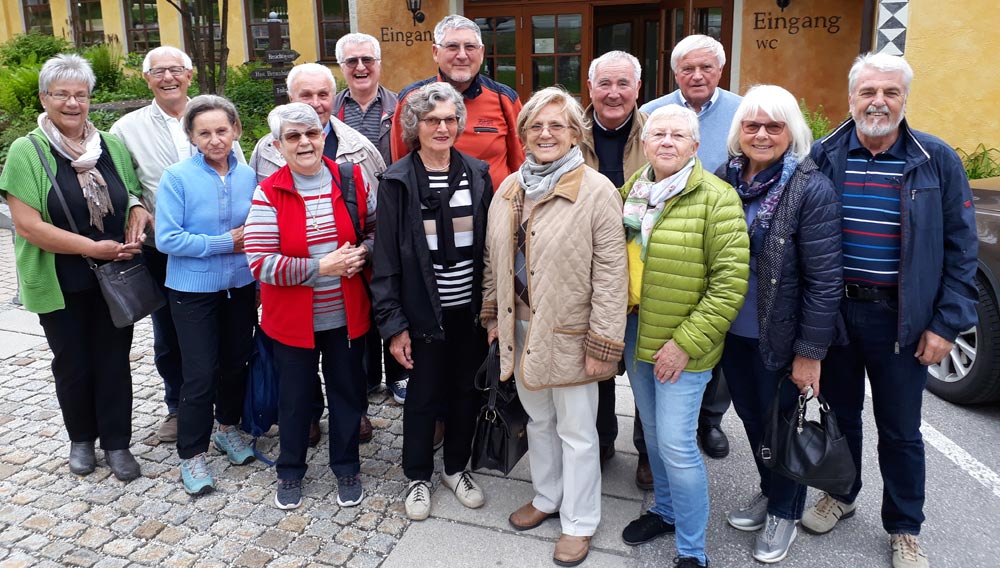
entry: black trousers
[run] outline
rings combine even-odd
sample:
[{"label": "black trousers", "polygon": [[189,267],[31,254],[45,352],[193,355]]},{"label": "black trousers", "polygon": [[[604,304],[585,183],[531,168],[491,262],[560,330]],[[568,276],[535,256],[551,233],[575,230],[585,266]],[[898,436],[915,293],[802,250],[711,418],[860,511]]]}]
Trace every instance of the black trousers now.
[{"label": "black trousers", "polygon": [[310,409],[314,403],[317,369],[321,364],[329,413],[329,467],[338,478],[354,475],[360,472],[359,443],[359,424],[367,404],[365,382],[362,365],[365,348],[363,340],[348,341],[346,327],[337,329],[315,332],[315,349],[293,347],[275,340],[274,352],[279,378],[279,430],[280,452],[276,465],[278,479],[303,479],[307,469],[308,438]]},{"label": "black trousers", "polygon": [[[181,386],[183,382],[183,374],[180,349],[169,303],[151,314],[154,340],[154,363],[164,383],[164,400],[169,413],[176,413],[179,405]],[[168,256],[151,247],[142,248],[144,261],[154,279],[166,297],[168,292],[165,286],[167,261]]]},{"label": "black trousers", "polygon": [[403,473],[411,480],[430,481],[433,471],[433,438],[436,419],[444,408],[445,435],[443,448],[445,473],[451,475],[465,470],[471,456],[471,448],[477,415],[481,405],[481,396],[474,386],[474,378],[488,351],[485,332],[475,321],[468,307],[443,310],[443,319],[446,340],[426,342],[412,337],[413,368],[410,373],[403,419]]},{"label": "black trousers", "polygon": [[721,365],[717,365],[712,372],[712,378],[706,387],[703,397],[699,418],[699,428],[717,427],[721,425],[722,418],[730,407],[731,399],[725,377]]},{"label": "black trousers", "polygon": [[65,308],[38,316],[53,356],[52,369],[57,397],[70,440],[74,442],[85,442],[100,439],[100,447],[105,450],[128,449],[132,431],[132,385],[129,355],[133,332],[132,326],[122,329],[115,328],[106,304],[98,288],[64,295]]},{"label": "black trousers", "polygon": [[170,305],[182,354],[183,381],[178,412],[178,454],[181,459],[188,459],[207,451],[213,426],[213,416],[222,425],[237,425],[241,420],[249,360],[253,347],[253,330],[256,323],[256,284],[252,283],[243,287],[209,293],[194,293],[169,290]]},{"label": "black trousers", "polygon": [[371,389],[381,384],[383,376],[383,360],[386,384],[399,380],[406,374],[405,370],[390,353],[388,341],[383,342],[373,319],[370,331],[365,337],[366,350],[365,363],[365,371],[367,379],[367,386]]},{"label": "black trousers", "polygon": [[[614,445],[618,432],[618,421],[615,409],[616,400],[615,391],[615,377],[598,382],[598,408],[596,422],[600,447],[604,448]],[[638,409],[636,407],[634,416],[633,435],[633,443],[639,455],[645,455],[647,451]]]}]

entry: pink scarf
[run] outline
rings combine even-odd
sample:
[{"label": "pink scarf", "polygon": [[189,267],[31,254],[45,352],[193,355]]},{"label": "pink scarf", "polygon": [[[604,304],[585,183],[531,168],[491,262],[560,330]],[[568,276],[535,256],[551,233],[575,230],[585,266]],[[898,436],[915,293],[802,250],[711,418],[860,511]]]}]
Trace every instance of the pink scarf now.
[{"label": "pink scarf", "polygon": [[82,141],[67,139],[59,130],[44,111],[38,118],[38,125],[46,136],[51,146],[68,159],[76,172],[81,189],[89,210],[90,224],[102,232],[104,232],[103,217],[114,212],[105,179],[95,167],[102,154],[100,133],[88,119],[84,129],[84,136]]}]

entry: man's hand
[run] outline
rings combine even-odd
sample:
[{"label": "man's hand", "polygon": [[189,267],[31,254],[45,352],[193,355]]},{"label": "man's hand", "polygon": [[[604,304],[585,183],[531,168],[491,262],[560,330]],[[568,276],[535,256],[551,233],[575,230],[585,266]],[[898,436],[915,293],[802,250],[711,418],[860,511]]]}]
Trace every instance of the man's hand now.
[{"label": "man's hand", "polygon": [[940,336],[929,330],[925,330],[922,334],[914,355],[922,365],[928,365],[940,363],[943,359],[952,350],[954,343],[946,340]]},{"label": "man's hand", "polygon": [[399,364],[408,370],[413,369],[413,363],[411,351],[411,342],[408,330],[405,330],[390,339],[390,352]]},{"label": "man's hand", "polygon": [[599,376],[604,376],[613,373],[617,368],[617,361],[604,361],[587,355],[585,358],[585,366],[586,376],[590,377]]},{"label": "man's hand", "polygon": [[135,205],[129,211],[129,217],[126,229],[125,239],[127,243],[137,243],[142,244],[146,237],[145,231],[146,225],[151,223],[152,217],[145,208],[140,205]]},{"label": "man's hand", "polygon": [[671,339],[660,348],[653,356],[655,362],[654,367],[654,376],[662,383],[668,382],[675,383],[680,376],[689,361],[689,356]]},{"label": "man's hand", "polygon": [[793,361],[792,366],[791,380],[798,388],[801,392],[805,392],[810,385],[813,389],[813,396],[819,396],[820,390],[821,361],[816,359],[812,359],[796,355]]}]

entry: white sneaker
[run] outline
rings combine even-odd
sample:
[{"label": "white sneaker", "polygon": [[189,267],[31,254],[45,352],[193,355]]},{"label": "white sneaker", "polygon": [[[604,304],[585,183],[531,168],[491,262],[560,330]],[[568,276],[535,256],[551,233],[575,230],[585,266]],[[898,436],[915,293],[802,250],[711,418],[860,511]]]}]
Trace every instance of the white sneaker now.
[{"label": "white sneaker", "polygon": [[468,471],[463,471],[450,476],[442,472],[441,477],[442,481],[449,489],[453,490],[458,500],[465,506],[472,509],[478,508],[483,506],[485,502],[485,497],[481,488],[474,480]]},{"label": "white sneaker", "polygon": [[411,481],[405,494],[405,511],[408,518],[415,521],[425,520],[429,515],[431,506],[430,501],[431,488],[429,482],[419,480]]},{"label": "white sneaker", "polygon": [[919,545],[917,536],[909,534],[891,534],[892,561],[892,568],[929,568],[928,558]]}]

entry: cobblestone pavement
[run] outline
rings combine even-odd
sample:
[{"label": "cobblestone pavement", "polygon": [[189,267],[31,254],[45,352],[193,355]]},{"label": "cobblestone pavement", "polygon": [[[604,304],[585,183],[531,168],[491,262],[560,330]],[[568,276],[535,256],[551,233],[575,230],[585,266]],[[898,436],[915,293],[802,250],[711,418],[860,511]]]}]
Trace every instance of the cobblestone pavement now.
[{"label": "cobblestone pavement", "polygon": [[[45,345],[0,360],[0,567],[31,566],[210,566],[283,567],[320,566],[379,567],[409,524],[398,498],[405,486],[401,465],[402,411],[384,390],[369,396],[369,415],[375,429],[374,441],[361,446],[362,477],[367,496],[358,507],[340,508],[336,503],[336,481],[327,464],[327,437],[309,455],[302,508],[288,513],[274,508],[275,472],[258,461],[245,466],[231,466],[218,451],[210,450],[209,464],[218,486],[216,492],[196,499],[185,494],[179,480],[179,460],[172,444],[157,445],[154,433],[165,412],[161,379],[154,368],[151,327],[147,319],[137,325],[131,354],[134,400],[132,450],[142,467],[143,477],[126,484],[114,478],[98,451],[98,469],[88,476],[78,477],[67,470],[68,440],[59,409],[50,370],[51,354]],[[0,319],[11,315],[16,284],[10,230],[0,230]],[[259,444],[270,456],[276,456],[276,429]]]}]

